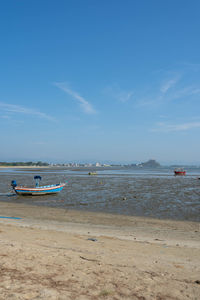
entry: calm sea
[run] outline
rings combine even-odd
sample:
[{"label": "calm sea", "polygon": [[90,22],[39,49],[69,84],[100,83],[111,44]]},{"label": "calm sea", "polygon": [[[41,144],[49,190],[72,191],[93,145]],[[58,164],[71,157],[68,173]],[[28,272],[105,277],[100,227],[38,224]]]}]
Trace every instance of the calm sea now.
[{"label": "calm sea", "polygon": [[[95,176],[88,175],[88,170],[49,169],[37,170],[22,170],[2,169],[0,172],[0,201],[6,202],[23,203],[39,206],[46,206],[82,210],[102,212],[127,215],[153,217],[163,219],[183,220],[194,221],[200,221],[200,178],[200,169],[191,170],[187,170],[187,175],[182,177],[175,177],[172,170],[168,169],[156,170],[138,170],[130,169],[108,170],[98,170]],[[42,176],[42,185],[67,181],[68,183],[60,194],[47,196],[39,196],[35,197],[29,196],[26,197],[8,194],[12,191],[10,185],[11,180],[16,180],[19,185],[25,185],[29,186],[34,184],[33,178],[36,174]]]}]

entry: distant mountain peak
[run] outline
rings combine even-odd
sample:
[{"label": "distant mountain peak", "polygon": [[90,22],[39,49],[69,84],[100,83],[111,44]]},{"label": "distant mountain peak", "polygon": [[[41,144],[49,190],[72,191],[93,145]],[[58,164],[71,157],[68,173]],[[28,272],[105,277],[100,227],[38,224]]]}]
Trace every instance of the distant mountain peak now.
[{"label": "distant mountain peak", "polygon": [[156,161],[156,160],[151,159],[146,162],[144,162],[138,165],[141,167],[156,168],[160,167],[161,165],[157,162]]}]

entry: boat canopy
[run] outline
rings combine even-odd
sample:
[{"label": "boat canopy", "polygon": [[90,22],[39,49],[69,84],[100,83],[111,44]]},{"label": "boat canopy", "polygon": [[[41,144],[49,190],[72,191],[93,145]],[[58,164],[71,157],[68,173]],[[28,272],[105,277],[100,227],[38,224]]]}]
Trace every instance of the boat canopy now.
[{"label": "boat canopy", "polygon": [[12,180],[11,183],[11,185],[13,189],[17,186],[17,182],[14,180]]},{"label": "boat canopy", "polygon": [[37,180],[37,179],[41,180],[42,178],[43,177],[36,175],[38,176],[34,176],[34,179]]}]

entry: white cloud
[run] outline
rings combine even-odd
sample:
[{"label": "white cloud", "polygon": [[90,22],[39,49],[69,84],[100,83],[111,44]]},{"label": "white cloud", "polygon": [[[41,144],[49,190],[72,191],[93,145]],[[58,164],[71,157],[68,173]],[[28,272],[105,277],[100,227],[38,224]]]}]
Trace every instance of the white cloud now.
[{"label": "white cloud", "polygon": [[131,98],[134,93],[132,92],[121,92],[118,96],[119,100],[122,102],[126,102],[127,101]]},{"label": "white cloud", "polygon": [[159,123],[157,128],[151,130],[151,131],[156,132],[168,132],[185,131],[190,130],[196,128],[200,128],[200,122],[187,122],[189,123],[175,124]]},{"label": "white cloud", "polygon": [[8,115],[1,115],[0,117],[1,119],[5,119],[9,120],[11,117]]},{"label": "white cloud", "polygon": [[200,94],[200,89],[198,88],[194,88],[191,92],[192,95]]},{"label": "white cloud", "polygon": [[174,78],[173,78],[164,82],[162,85],[160,89],[160,91],[164,94],[176,84],[179,79],[178,77]]},{"label": "white cloud", "polygon": [[[151,106],[153,107],[160,106],[163,104],[169,103],[173,101],[174,100],[180,99],[185,100],[186,97],[190,97],[191,102],[193,100],[195,96],[199,96],[200,94],[200,89],[198,85],[190,85],[182,87],[176,88],[178,87],[174,85],[178,82],[175,78],[174,80],[170,80],[164,84],[163,85],[160,90],[153,89],[148,95],[144,95],[137,100],[139,101],[135,101],[138,105],[139,106]],[[170,89],[173,87],[172,91]]]},{"label": "white cloud", "polygon": [[6,112],[13,113],[19,113],[29,115],[34,115],[41,118],[51,120],[53,120],[54,119],[50,116],[42,112],[33,109],[22,107],[24,106],[15,105],[2,102],[0,102],[0,109]]},{"label": "white cloud", "polygon": [[120,101],[121,102],[126,102],[133,96],[134,92],[132,91],[127,91],[123,90],[116,84],[115,84],[111,86],[106,88],[105,91],[108,94],[112,97]]},{"label": "white cloud", "polygon": [[170,96],[171,99],[175,99],[187,97],[187,96],[200,95],[200,89],[198,87],[188,86],[186,87],[185,87],[181,89],[179,89],[175,91]]},{"label": "white cloud", "polygon": [[147,98],[141,98],[136,101],[138,102],[136,102],[138,107],[155,107],[161,104],[162,102],[162,98],[160,95],[159,97],[157,96],[153,97],[151,98],[153,99]]},{"label": "white cloud", "polygon": [[96,111],[88,101],[77,93],[77,92],[68,87],[69,86],[65,83],[61,83],[63,82],[59,83],[54,83],[55,87],[56,86],[75,99],[78,100],[79,103],[84,112],[88,114],[95,114],[96,112]]}]

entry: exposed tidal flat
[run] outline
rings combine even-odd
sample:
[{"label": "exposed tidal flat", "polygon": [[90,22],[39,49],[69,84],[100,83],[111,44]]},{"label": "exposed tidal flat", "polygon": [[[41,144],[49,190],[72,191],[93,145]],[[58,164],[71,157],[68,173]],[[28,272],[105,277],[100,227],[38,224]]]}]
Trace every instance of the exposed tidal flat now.
[{"label": "exposed tidal flat", "polygon": [[[97,171],[97,175],[88,175],[88,169],[75,169],[49,168],[36,169],[30,168],[28,169],[3,169],[0,173],[0,201],[7,202],[22,203],[30,205],[55,207],[65,209],[71,209],[89,211],[135,216],[142,216],[160,219],[165,219],[195,221],[200,222],[200,180],[198,178],[200,170],[188,171],[186,176],[180,176],[174,177],[172,169],[150,170],[118,169],[108,169],[102,170],[101,168]],[[56,195],[31,197],[14,196],[10,197],[5,194],[11,191],[10,183],[14,178],[19,185],[33,186],[34,182],[33,175],[42,175],[42,180],[41,185],[63,182],[68,182],[61,193]]]},{"label": "exposed tidal flat", "polygon": [[[179,178],[173,176],[169,170],[160,172],[151,170],[139,172],[120,170],[110,170],[98,171],[98,176],[89,176],[88,171],[55,169],[8,170],[0,173],[0,215],[7,218],[0,218],[0,256],[1,260],[0,269],[1,280],[0,285],[0,299],[20,300],[35,299],[64,300],[68,299],[87,300],[105,299],[158,300],[184,300],[189,299],[198,300],[200,296],[200,243],[199,198],[200,183],[195,174]],[[68,180],[68,184],[59,195],[28,197],[11,196],[10,181],[14,179],[20,184],[33,185],[33,175],[42,175],[44,184]],[[16,216],[20,219],[11,219]]]}]

